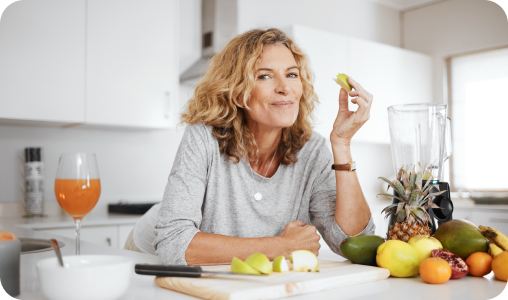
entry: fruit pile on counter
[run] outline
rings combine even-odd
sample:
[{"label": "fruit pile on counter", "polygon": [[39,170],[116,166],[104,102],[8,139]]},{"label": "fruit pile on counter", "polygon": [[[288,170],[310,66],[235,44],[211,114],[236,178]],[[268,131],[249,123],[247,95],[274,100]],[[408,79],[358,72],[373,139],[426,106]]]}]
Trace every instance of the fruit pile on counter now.
[{"label": "fruit pile on counter", "polygon": [[342,252],[352,263],[376,266],[388,269],[392,277],[409,277],[419,274],[426,283],[444,283],[451,279],[458,279],[468,274],[473,276],[482,277],[493,271],[496,278],[506,282],[508,278],[508,237],[493,228],[482,226],[478,228],[469,222],[461,220],[452,220],[441,225],[432,237],[428,235],[415,235],[406,242],[399,240],[389,240],[385,241],[381,236],[361,234],[345,239],[340,246]]},{"label": "fruit pile on counter", "polygon": [[441,209],[433,201],[446,190],[439,191],[439,186],[434,184],[435,180],[432,175],[418,164],[411,171],[400,168],[396,180],[391,181],[380,176],[395,192],[394,194],[382,193],[378,195],[393,197],[396,203],[390,205],[383,210],[387,217],[392,216],[394,224],[389,227],[386,241],[381,237],[373,235],[359,235],[345,239],[340,246],[342,252],[353,263],[382,267],[390,270],[390,275],[396,277],[410,277],[419,274],[426,283],[444,283],[450,279],[458,279],[468,274],[481,277],[486,275],[493,271],[496,278],[506,282],[508,278],[508,238],[502,233],[490,227],[482,226],[477,227],[473,224],[464,220],[454,220],[446,222],[439,226],[431,238],[429,222],[432,226],[432,219],[428,213],[429,209]]}]

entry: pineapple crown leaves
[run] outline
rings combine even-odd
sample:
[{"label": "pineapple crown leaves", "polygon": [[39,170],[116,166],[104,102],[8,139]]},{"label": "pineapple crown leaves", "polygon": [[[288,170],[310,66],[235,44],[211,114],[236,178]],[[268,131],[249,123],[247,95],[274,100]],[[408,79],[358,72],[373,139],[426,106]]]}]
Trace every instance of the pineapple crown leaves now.
[{"label": "pineapple crown leaves", "polygon": [[[420,162],[418,165],[408,166],[405,170],[402,166],[398,172],[396,180],[392,181],[384,177],[378,177],[388,184],[388,190],[391,186],[397,193],[397,195],[382,193],[377,195],[390,197],[399,200],[399,203],[392,204],[383,209],[382,214],[384,213],[386,218],[391,215],[395,215],[396,221],[401,222],[405,220],[411,224],[416,221],[425,224],[428,222],[433,223],[427,211],[428,208],[441,208],[432,201],[447,190],[439,191],[439,186],[430,184],[434,178],[431,174],[427,179],[425,185],[423,185],[423,180],[426,170],[426,165],[422,168]],[[432,187],[438,188],[438,192],[429,193]],[[432,164],[428,169],[432,170]]]}]

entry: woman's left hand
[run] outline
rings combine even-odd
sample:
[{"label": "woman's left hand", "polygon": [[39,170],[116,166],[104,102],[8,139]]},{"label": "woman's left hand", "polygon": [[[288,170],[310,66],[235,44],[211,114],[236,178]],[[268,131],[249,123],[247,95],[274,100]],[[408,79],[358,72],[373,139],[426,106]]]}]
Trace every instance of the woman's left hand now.
[{"label": "woman's left hand", "polygon": [[330,138],[332,145],[344,145],[349,146],[352,137],[370,117],[370,110],[373,100],[373,95],[368,92],[359,84],[350,77],[349,76],[348,82],[354,89],[349,94],[350,97],[357,97],[350,100],[351,102],[359,106],[356,111],[349,111],[348,106],[348,93],[343,89],[341,87],[339,98],[339,109],[337,117],[333,125],[333,129],[331,133]]}]

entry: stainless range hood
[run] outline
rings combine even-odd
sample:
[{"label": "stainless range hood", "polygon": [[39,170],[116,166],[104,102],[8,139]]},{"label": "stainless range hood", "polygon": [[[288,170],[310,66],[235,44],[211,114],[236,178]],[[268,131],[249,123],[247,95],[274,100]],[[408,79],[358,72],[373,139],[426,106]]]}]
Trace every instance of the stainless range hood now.
[{"label": "stainless range hood", "polygon": [[222,49],[237,33],[237,19],[238,9],[237,0],[202,0],[202,22],[201,26],[202,30],[202,57],[183,73],[180,77],[180,83],[192,84],[198,81],[206,72],[208,59]]}]

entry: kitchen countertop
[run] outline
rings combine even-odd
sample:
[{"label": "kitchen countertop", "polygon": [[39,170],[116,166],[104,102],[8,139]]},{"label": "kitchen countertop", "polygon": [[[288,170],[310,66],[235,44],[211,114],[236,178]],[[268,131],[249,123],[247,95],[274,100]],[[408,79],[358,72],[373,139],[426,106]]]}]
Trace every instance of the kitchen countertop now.
[{"label": "kitchen countertop", "polygon": [[[424,283],[419,276],[408,278],[389,278],[385,280],[324,291],[322,292],[291,297],[295,300],[310,299],[386,299],[394,300],[399,299],[483,299],[490,299],[499,295],[507,285],[507,283],[496,280],[492,273],[482,278],[467,276],[459,280],[452,280],[442,285],[432,285]],[[75,255],[75,240],[63,237],[55,236],[42,231],[33,230],[30,228],[45,228],[49,225],[53,226],[68,222],[70,218],[66,216],[51,216],[43,219],[28,219],[20,217],[0,217],[0,231],[9,231],[22,238],[39,238],[43,239],[56,238],[66,244],[61,250],[63,255]],[[119,299],[124,300],[156,300],[169,299],[180,300],[197,298],[167,290],[156,286],[153,280],[155,276],[144,276],[135,274],[133,269],[129,290]],[[55,256],[52,251],[21,255],[21,294],[17,299],[28,300],[47,300],[40,291],[36,266],[38,260]],[[93,243],[81,241],[81,251],[82,255],[91,254],[118,255],[131,257],[137,263],[148,263],[155,264],[159,263],[157,257],[152,255],[134,252],[117,248],[104,246]],[[140,216],[91,214],[85,218],[83,223],[103,225],[109,223],[127,222],[131,223],[137,220]],[[326,249],[320,252],[319,259],[323,260],[342,261],[345,259]]]}]

